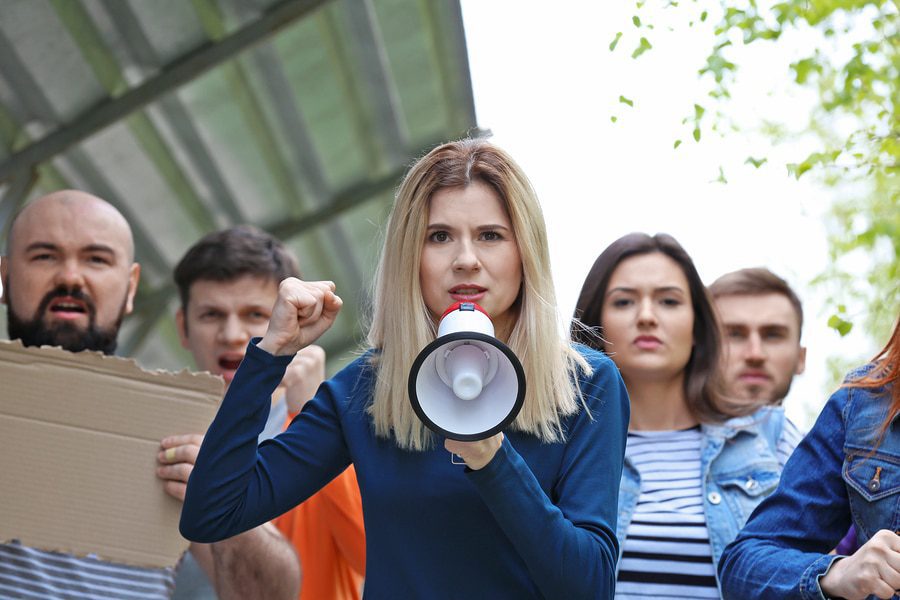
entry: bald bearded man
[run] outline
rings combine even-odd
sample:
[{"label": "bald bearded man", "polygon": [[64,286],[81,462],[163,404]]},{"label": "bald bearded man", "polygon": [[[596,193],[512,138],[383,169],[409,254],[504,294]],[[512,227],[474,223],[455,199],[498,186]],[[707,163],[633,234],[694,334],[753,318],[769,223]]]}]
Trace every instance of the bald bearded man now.
[{"label": "bald bearded man", "polygon": [[[122,215],[104,200],[80,191],[64,190],[44,196],[27,205],[13,221],[3,272],[3,301],[7,306],[8,331],[11,339],[21,339],[26,346],[57,345],[71,351],[95,350],[110,354],[115,351],[117,336],[123,318],[132,311],[141,268],[134,260],[134,246],[130,227]],[[83,558],[37,550],[16,542],[0,545],[0,597],[27,598],[167,598],[173,593],[173,569],[148,569],[115,564],[89,557]],[[291,545],[272,525],[266,525],[213,545],[191,544],[191,550],[214,584],[220,598],[296,598],[300,579],[299,563]],[[183,501],[185,486],[196,456],[201,435],[166,438],[166,451],[159,450],[157,472],[167,493]]]}]

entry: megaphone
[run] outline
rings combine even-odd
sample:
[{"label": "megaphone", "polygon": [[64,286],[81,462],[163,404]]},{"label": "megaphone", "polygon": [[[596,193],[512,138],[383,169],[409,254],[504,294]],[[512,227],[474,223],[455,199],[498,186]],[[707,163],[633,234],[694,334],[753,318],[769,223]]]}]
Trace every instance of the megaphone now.
[{"label": "megaphone", "polygon": [[441,318],[437,338],[423,349],[416,358],[409,374],[408,389],[413,410],[421,421],[431,430],[447,438],[463,441],[473,441],[488,438],[499,432],[513,421],[522,407],[526,388],[523,367],[511,349],[494,337],[494,329],[490,317],[479,305],[469,302],[458,302],[448,308]]}]

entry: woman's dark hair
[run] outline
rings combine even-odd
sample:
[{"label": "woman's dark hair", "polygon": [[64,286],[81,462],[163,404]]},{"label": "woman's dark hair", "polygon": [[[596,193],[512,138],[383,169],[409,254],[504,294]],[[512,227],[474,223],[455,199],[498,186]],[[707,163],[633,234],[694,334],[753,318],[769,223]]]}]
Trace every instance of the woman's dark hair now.
[{"label": "woman's dark hair", "polygon": [[598,256],[585,280],[576,305],[571,330],[573,340],[606,353],[601,325],[605,298],[611,276],[621,262],[633,256],[655,253],[660,253],[674,260],[680,267],[688,282],[694,316],[693,335],[694,345],[688,362],[685,367],[684,388],[687,405],[695,417],[702,422],[720,422],[738,414],[752,411],[738,409],[726,411],[720,367],[721,343],[719,328],[710,299],[692,260],[685,250],[672,236],[662,233],[651,236],[644,233],[630,233],[613,242]]}]

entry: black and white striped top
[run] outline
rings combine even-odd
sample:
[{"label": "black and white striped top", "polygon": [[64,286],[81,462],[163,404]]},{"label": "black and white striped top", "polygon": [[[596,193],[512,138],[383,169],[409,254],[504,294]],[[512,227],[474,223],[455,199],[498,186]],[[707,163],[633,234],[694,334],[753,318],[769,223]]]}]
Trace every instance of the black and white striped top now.
[{"label": "black and white striped top", "polygon": [[[686,430],[629,432],[625,455],[639,472],[641,483],[640,495],[625,539],[616,588],[616,598],[622,600],[640,599],[719,598],[712,555],[704,512],[700,474],[700,455],[702,435],[699,426]],[[786,420],[777,448],[778,459],[782,466],[803,436],[790,421]]]},{"label": "black and white striped top", "polygon": [[170,598],[174,585],[173,569],[168,568],[156,569],[127,566],[101,561],[95,558],[82,558],[57,553],[45,552],[16,543],[0,544],[0,598],[31,599],[80,599],[155,600]]}]

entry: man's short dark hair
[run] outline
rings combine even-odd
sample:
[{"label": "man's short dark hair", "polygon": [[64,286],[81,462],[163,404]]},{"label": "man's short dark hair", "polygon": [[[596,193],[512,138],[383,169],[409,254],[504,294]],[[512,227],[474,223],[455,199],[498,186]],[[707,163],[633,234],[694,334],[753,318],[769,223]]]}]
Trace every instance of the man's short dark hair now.
[{"label": "man's short dark hair", "polygon": [[255,227],[248,225],[241,225],[206,235],[189,249],[174,269],[174,279],[178,288],[183,310],[187,310],[191,284],[200,280],[227,282],[248,275],[269,279],[279,282],[288,277],[300,277],[300,272],[297,259],[278,239]]},{"label": "man's short dark hair", "polygon": [[728,273],[715,280],[708,288],[710,295],[715,299],[725,296],[749,295],[754,296],[769,294],[779,294],[785,296],[790,302],[793,307],[798,319],[799,328],[802,332],[803,318],[803,313],[801,301],[797,295],[784,279],[776,275],[766,268],[759,267],[757,268],[747,268]]}]

